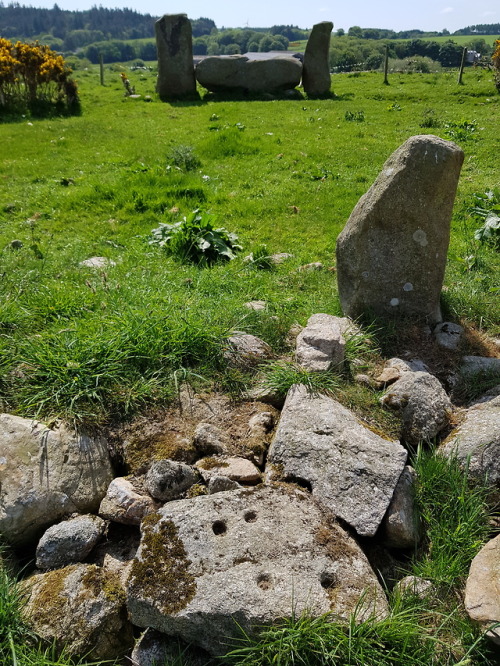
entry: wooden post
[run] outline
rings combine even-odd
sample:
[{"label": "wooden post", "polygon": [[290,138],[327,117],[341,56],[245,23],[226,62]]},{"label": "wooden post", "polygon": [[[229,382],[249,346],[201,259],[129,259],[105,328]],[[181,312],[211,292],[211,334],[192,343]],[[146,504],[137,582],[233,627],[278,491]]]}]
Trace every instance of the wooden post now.
[{"label": "wooden post", "polygon": [[104,68],[103,55],[101,54],[99,55],[100,73],[100,83],[103,87],[105,85],[104,80]]},{"label": "wooden post", "polygon": [[388,71],[389,51],[389,46],[390,45],[386,44],[385,51],[384,73],[384,82],[383,80],[384,85],[389,85],[388,78]]},{"label": "wooden post", "polygon": [[467,47],[464,47],[462,55],[461,63],[458,78],[458,83],[459,85],[463,85],[462,76],[463,76],[463,72],[466,60],[467,52]]}]

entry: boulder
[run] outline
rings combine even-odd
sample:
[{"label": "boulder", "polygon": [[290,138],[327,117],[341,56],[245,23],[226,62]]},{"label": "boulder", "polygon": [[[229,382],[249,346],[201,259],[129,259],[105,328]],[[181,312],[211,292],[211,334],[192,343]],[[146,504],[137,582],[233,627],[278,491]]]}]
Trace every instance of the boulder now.
[{"label": "boulder", "polygon": [[36,551],[36,565],[38,569],[50,569],[61,568],[74,563],[81,562],[88,556],[105,532],[106,524],[101,518],[93,515],[82,515],[62,522],[52,526],[45,532],[38,544]]},{"label": "boulder", "polygon": [[402,372],[401,377],[393,384],[381,399],[381,404],[401,413],[402,421],[402,435],[406,442],[417,445],[421,440],[430,441],[442,430],[448,425],[452,409],[452,404],[446,392],[437,378],[427,372],[410,372]]},{"label": "boulder", "polygon": [[226,652],[229,640],[241,635],[237,625],[248,632],[295,613],[298,617],[304,611],[316,616],[330,611],[343,620],[357,607],[362,618],[371,613],[380,618],[385,617],[388,611],[385,596],[364,555],[354,540],[328,517],[307,493],[281,488],[262,487],[257,489],[243,489],[166,504],[155,517],[149,517],[143,522],[141,544],[128,579],[128,606],[132,622],[139,627],[150,627],[170,636],[175,636],[217,655]]},{"label": "boulder", "polygon": [[116,477],[110,484],[107,490],[106,495],[102,501],[99,508],[99,513],[102,517],[121,524],[130,525],[139,525],[146,514],[154,512],[158,508],[158,504],[149,496],[145,493],[139,491],[130,478]]},{"label": "boulder", "polygon": [[343,363],[345,352],[345,341],[343,336],[339,318],[331,315],[321,313],[312,315],[309,319],[306,326],[299,334],[296,341],[296,358],[299,365],[308,371],[325,371],[334,366],[338,366]]},{"label": "boulder", "polygon": [[28,622],[41,637],[50,643],[54,641],[59,650],[65,649],[71,655],[83,655],[91,659],[113,659],[123,655],[133,643],[132,627],[127,618],[124,591],[117,576],[113,575],[94,565],[76,564],[64,568],[32,576],[23,583],[22,588],[26,595],[26,604],[23,611]]},{"label": "boulder", "polygon": [[415,503],[415,493],[416,471],[410,466],[405,466],[394,492],[394,494],[382,524],[382,532],[385,544],[391,548],[414,548],[418,543],[420,534],[418,513]]},{"label": "boulder", "polygon": [[450,222],[460,170],[464,157],[463,151],[455,144],[431,135],[413,136],[393,153],[370,189],[358,202],[337,241],[337,270],[339,294],[343,312],[354,319],[362,316],[399,317],[408,316],[434,324],[441,321],[440,299],[450,234]]},{"label": "boulder", "polygon": [[273,354],[271,347],[264,341],[256,336],[240,332],[237,332],[228,338],[227,342],[227,346],[224,352],[224,357],[228,365],[237,369],[248,370],[256,367],[263,362],[272,358]]},{"label": "boulder", "polygon": [[448,457],[455,456],[463,466],[467,465],[470,476],[479,480],[487,479],[492,485],[500,484],[500,395],[493,389],[490,394],[487,394],[473,404],[467,411],[463,421],[442,444],[438,451]]},{"label": "boulder", "polygon": [[229,56],[213,56],[205,58],[196,65],[196,78],[202,86],[213,92],[222,92],[230,90],[239,90],[251,92],[270,92],[294,88],[300,83],[302,72],[302,63],[298,59],[291,56],[270,59],[256,60],[240,55],[233,55]]},{"label": "boulder", "polygon": [[193,485],[198,481],[198,476],[195,470],[190,466],[184,463],[171,460],[161,460],[153,463],[147,473],[145,481],[147,490],[153,498],[162,501],[168,501],[179,498]]},{"label": "boulder", "polygon": [[333,22],[325,21],[314,25],[309,36],[304,54],[302,78],[302,85],[306,93],[310,96],[318,96],[325,95],[330,92],[331,81],[330,76],[329,57],[330,37],[333,26]]},{"label": "boulder", "polygon": [[500,626],[490,629],[491,625],[500,623],[500,534],[484,546],[472,561],[466,585],[464,602],[466,611],[471,619],[479,624],[488,638],[492,640],[495,644],[500,645]]},{"label": "boulder", "polygon": [[24,544],[39,537],[44,529],[64,516],[75,512],[84,513],[96,511],[113,476],[106,440],[76,432],[63,425],[52,430],[39,422],[7,414],[0,414],[0,448],[2,460],[0,467],[0,531],[4,539],[16,545]]},{"label": "boulder", "polygon": [[332,398],[316,394],[310,395],[303,385],[295,385],[288,393],[278,427],[268,455],[268,462],[279,469],[283,479],[292,480],[311,488],[312,494],[328,509],[351,525],[362,536],[374,536],[387,510],[406,462],[407,452],[398,442],[384,439],[361,424],[356,416]]},{"label": "boulder", "polygon": [[500,358],[473,356],[463,356],[462,363],[460,369],[460,373],[465,377],[470,379],[474,377],[479,377],[482,375],[487,375],[498,376],[500,379]]},{"label": "boulder", "polygon": [[155,29],[158,63],[158,70],[157,91],[162,101],[196,95],[196,83],[193,60],[192,39],[192,30],[191,23],[185,14],[170,14],[162,17],[155,22]]}]

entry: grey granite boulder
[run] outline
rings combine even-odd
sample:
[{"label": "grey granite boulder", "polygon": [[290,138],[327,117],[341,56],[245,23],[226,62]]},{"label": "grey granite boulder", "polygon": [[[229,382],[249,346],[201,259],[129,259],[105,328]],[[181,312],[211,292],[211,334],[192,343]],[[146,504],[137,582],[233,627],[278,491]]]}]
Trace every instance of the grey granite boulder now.
[{"label": "grey granite boulder", "polygon": [[59,650],[64,647],[69,655],[84,655],[90,659],[113,659],[123,655],[133,643],[132,627],[127,618],[125,603],[125,594],[118,577],[94,565],[76,564],[64,568],[33,576],[22,583],[22,588],[26,594],[26,604],[23,611],[28,622],[41,637],[50,643],[54,642]]},{"label": "grey granite boulder", "polygon": [[468,474],[477,479],[486,479],[493,485],[500,483],[500,395],[498,391],[493,390],[477,401],[468,409],[463,420],[437,451],[448,457],[455,456],[463,466],[468,465]]},{"label": "grey granite boulder", "polygon": [[399,442],[386,440],[362,425],[352,413],[332,398],[321,395],[310,395],[303,385],[296,385],[289,390],[278,427],[268,455],[268,463],[279,469],[282,477],[310,486],[313,496],[328,509],[351,525],[360,535],[374,536],[387,510],[406,461],[407,453]]},{"label": "grey granite boulder", "polygon": [[500,561],[500,535],[487,543],[480,551],[472,561],[466,585],[464,605],[467,612],[471,619],[478,623],[488,638],[492,640],[495,644],[500,645],[500,626],[489,629],[494,625],[500,625],[500,605],[499,583]]},{"label": "grey granite boulder", "polygon": [[0,414],[0,531],[4,539],[16,545],[25,543],[40,536],[44,529],[64,516],[75,512],[84,513],[96,511],[113,476],[106,440],[75,432],[64,426],[52,430],[39,422],[7,414]]},{"label": "grey granite boulder", "polygon": [[196,65],[196,78],[202,86],[213,92],[222,92],[230,90],[239,90],[251,92],[270,92],[295,88],[300,82],[302,71],[302,62],[293,56],[259,60],[250,59],[246,56],[235,55],[233,56],[213,56],[205,58]]},{"label": "grey granite boulder", "polygon": [[61,568],[70,564],[81,562],[87,557],[103,535],[106,527],[105,521],[95,515],[81,515],[52,526],[45,532],[38,544],[36,551],[36,565],[38,569],[50,569]]},{"label": "grey granite boulder", "polygon": [[337,274],[340,300],[344,313],[355,319],[361,316],[399,317],[410,316],[433,324],[441,321],[440,299],[450,234],[450,223],[457,185],[464,154],[456,144],[431,135],[413,136],[396,150],[384,165],[381,172],[370,189],[358,202],[337,241]]},{"label": "grey granite boulder", "polygon": [[193,60],[192,39],[192,30],[191,23],[185,14],[172,14],[163,16],[155,22],[155,29],[158,63],[158,70],[157,91],[162,101],[192,96],[196,93],[196,83]]},{"label": "grey granite boulder", "polygon": [[302,81],[302,85],[306,93],[311,96],[322,95],[329,93],[331,82],[330,76],[329,57],[330,36],[333,28],[333,22],[325,21],[314,25],[309,36],[304,54]]},{"label": "grey granite boulder", "polygon": [[192,467],[184,463],[171,460],[160,460],[153,463],[147,473],[145,482],[147,490],[153,498],[163,501],[167,501],[179,498],[193,485],[198,481],[198,475]]},{"label": "grey granite boulder", "polygon": [[341,318],[326,314],[321,313],[310,316],[306,326],[299,334],[296,341],[296,358],[299,365],[308,371],[325,371],[334,366],[338,366],[343,363],[345,352],[345,340],[342,334]]},{"label": "grey granite boulder", "polygon": [[442,430],[448,425],[452,410],[452,404],[446,392],[437,378],[427,372],[409,372],[403,372],[399,379],[391,385],[381,400],[382,404],[401,413],[402,421],[402,435],[407,443],[416,444],[421,441],[430,441]]},{"label": "grey granite boulder", "polygon": [[360,617],[371,613],[380,618],[387,615],[387,603],[383,592],[364,555],[354,540],[328,517],[307,493],[281,488],[262,487],[257,489],[236,490],[167,504],[153,517],[149,517],[143,522],[141,544],[128,579],[128,607],[132,622],[139,627],[149,627],[199,646],[214,654],[224,653],[230,640],[239,634],[238,625],[248,632],[294,613],[299,615],[306,610],[316,616],[330,611],[343,620],[360,604]]}]

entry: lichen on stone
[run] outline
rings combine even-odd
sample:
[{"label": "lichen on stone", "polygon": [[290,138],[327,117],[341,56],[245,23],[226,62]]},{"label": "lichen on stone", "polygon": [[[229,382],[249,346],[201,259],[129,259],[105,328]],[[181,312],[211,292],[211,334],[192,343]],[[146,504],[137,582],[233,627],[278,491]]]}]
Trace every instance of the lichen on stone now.
[{"label": "lichen on stone", "polygon": [[162,613],[174,614],[179,612],[186,607],[193,598],[197,588],[195,578],[189,571],[189,566],[191,562],[188,558],[183,542],[179,537],[176,525],[171,520],[161,520],[160,514],[152,514],[144,519],[141,526],[143,533],[140,552],[134,561],[132,565],[128,586],[133,595],[154,600]]}]

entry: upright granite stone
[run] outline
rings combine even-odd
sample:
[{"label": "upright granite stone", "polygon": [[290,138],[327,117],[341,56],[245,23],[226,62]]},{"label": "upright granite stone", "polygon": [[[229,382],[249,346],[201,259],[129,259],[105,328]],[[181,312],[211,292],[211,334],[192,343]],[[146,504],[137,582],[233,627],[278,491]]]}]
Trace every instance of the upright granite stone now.
[{"label": "upright granite stone", "polygon": [[441,322],[440,298],[450,234],[450,221],[459,176],[464,157],[463,151],[455,144],[431,135],[413,136],[393,153],[370,189],[358,202],[337,241],[337,273],[340,300],[344,313],[354,319],[364,315],[386,317],[409,316],[435,323]]},{"label": "upright granite stone", "polygon": [[330,80],[329,57],[330,36],[333,28],[333,23],[328,21],[324,21],[313,26],[312,30],[307,43],[304,55],[302,79],[302,84],[305,92],[310,96],[325,95],[330,91],[331,79]]},{"label": "upright granite stone", "polygon": [[192,43],[192,30],[190,21],[185,14],[165,15],[156,21],[155,27],[158,61],[158,72],[157,91],[162,101],[196,95],[196,83],[194,71]]}]

